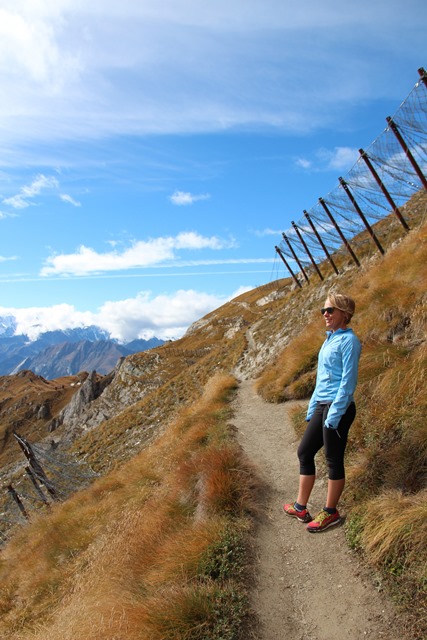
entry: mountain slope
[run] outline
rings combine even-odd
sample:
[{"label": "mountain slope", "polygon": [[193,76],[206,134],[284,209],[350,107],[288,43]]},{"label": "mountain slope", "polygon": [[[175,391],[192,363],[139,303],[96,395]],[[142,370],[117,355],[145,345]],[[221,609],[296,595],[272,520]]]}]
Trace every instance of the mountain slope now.
[{"label": "mountain slope", "polygon": [[11,375],[23,370],[29,370],[48,379],[52,379],[62,376],[75,375],[82,371],[90,371],[95,370],[102,374],[107,374],[115,367],[119,359],[133,353],[143,351],[160,345],[164,342],[154,337],[148,340],[138,339],[122,345],[115,340],[110,339],[108,333],[95,326],[58,331],[50,331],[41,333],[36,340],[31,340],[25,335],[16,335],[16,323],[13,317],[0,317],[0,375]]},{"label": "mountain slope", "polygon": [[[216,605],[226,612],[241,610],[242,601],[234,599],[240,588],[222,591],[221,575],[238,572],[238,563],[230,567],[230,559],[241,548],[242,514],[253,516],[256,474],[232,440],[232,428],[225,430],[223,422],[232,420],[227,406],[235,383],[228,378],[257,379],[258,392],[269,401],[306,400],[313,389],[317,351],[325,333],[319,311],[331,285],[353,294],[357,304],[353,326],[363,345],[357,397],[358,415],[351,435],[346,496],[348,538],[406,606],[413,640],[427,631],[425,594],[427,481],[426,476],[426,370],[427,194],[423,191],[407,205],[415,207],[410,233],[398,237],[394,219],[388,219],[390,240],[383,258],[368,241],[361,243],[361,269],[342,253],[335,257],[341,273],[337,276],[323,263],[323,282],[313,272],[300,290],[290,278],[272,282],[240,296],[196,322],[182,339],[124,359],[97,394],[90,394],[94,381],[84,380],[63,411],[55,429],[44,437],[55,442],[57,451],[66,451],[89,463],[102,476],[92,487],[39,519],[16,535],[4,554],[0,574],[1,633],[6,638],[76,638],[76,628],[89,640],[98,638],[96,624],[104,624],[109,610],[112,638],[203,638],[203,622],[216,623],[211,610],[202,608],[216,592]],[[194,635],[172,635],[185,614]],[[61,621],[66,621],[72,606],[74,635],[65,636]],[[222,532],[214,545],[205,526]],[[29,574],[19,561],[24,553],[31,560]],[[210,639],[247,636],[226,636],[223,626],[219,635],[209,635]],[[201,537],[216,554],[207,556]],[[296,430],[303,422],[303,415],[296,413]],[[12,468],[7,481],[15,482]],[[167,575],[167,583],[155,581]]]}]

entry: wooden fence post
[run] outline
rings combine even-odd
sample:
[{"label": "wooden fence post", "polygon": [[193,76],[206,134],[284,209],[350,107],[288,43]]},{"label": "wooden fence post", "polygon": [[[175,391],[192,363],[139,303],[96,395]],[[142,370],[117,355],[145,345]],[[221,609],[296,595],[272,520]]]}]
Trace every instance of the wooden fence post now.
[{"label": "wooden fence post", "polygon": [[409,161],[417,174],[424,188],[427,190],[427,180],[411,152],[398,128],[390,116],[389,115],[386,119],[391,129],[405,153],[406,156]]},{"label": "wooden fence post", "polygon": [[43,469],[37,459],[31,446],[29,442],[22,437],[15,433],[13,435],[21,447],[23,451],[29,462],[30,466],[34,473],[36,477],[46,488],[46,489],[53,499],[58,501],[59,497],[53,485],[47,477]]},{"label": "wooden fence post", "polygon": [[296,283],[299,287],[299,289],[303,287],[290,267],[283,254],[283,253],[278,246],[275,246],[275,249],[279,256],[282,260],[289,271],[292,277]]},{"label": "wooden fence post", "polygon": [[394,212],[404,228],[408,231],[409,227],[402,215],[400,211],[375,169],[371,162],[369,157],[363,149],[358,149],[361,156],[378,185],[392,208]]},{"label": "wooden fence post", "polygon": [[323,276],[320,271],[320,270],[306,244],[299,229],[293,220],[292,223],[294,229],[298,236],[298,237],[307,253],[313,265],[321,280],[323,281]]},{"label": "wooden fence post", "polygon": [[40,487],[37,481],[37,479],[31,467],[27,466],[26,465],[25,470],[31,481],[37,494],[42,502],[47,505],[49,505],[49,502]]},{"label": "wooden fence post", "polygon": [[18,494],[15,490],[11,484],[10,483],[7,487],[7,488],[12,497],[16,503],[20,511],[24,517],[28,520],[29,516]]},{"label": "wooden fence post", "polygon": [[334,270],[337,275],[339,275],[339,272],[336,266],[323,241],[314,224],[311,219],[311,218],[306,210],[303,211],[303,212],[313,231],[323,250]]},{"label": "wooden fence post", "polygon": [[384,255],[385,252],[376,235],[366,218],[361,210],[348,185],[345,180],[341,177],[339,177],[339,181],[344,190],[363,222],[365,226],[375,243],[381,254]]},{"label": "wooden fence post", "polygon": [[282,233],[282,236],[289,248],[301,271],[303,275],[307,282],[309,282],[309,279],[305,271],[290,242],[285,233]]},{"label": "wooden fence post", "polygon": [[337,231],[345,246],[347,250],[350,254],[356,265],[360,267],[360,263],[357,257],[351,247],[348,241],[345,237],[337,223],[331,213],[323,198],[319,198],[319,202],[327,214],[332,223]]}]

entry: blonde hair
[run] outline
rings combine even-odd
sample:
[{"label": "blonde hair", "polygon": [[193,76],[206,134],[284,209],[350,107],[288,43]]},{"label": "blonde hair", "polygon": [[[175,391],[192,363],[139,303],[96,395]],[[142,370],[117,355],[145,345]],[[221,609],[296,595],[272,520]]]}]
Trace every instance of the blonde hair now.
[{"label": "blonde hair", "polygon": [[328,293],[328,298],[332,305],[345,313],[345,320],[346,324],[349,324],[353,315],[355,311],[355,301],[350,297],[346,295],[340,293],[334,290],[330,290]]}]

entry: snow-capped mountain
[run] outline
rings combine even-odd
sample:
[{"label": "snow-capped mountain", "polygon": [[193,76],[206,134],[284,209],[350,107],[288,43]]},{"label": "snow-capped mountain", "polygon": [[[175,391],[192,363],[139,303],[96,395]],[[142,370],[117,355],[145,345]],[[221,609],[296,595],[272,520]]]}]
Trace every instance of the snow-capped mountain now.
[{"label": "snow-capped mountain", "polygon": [[31,341],[28,336],[22,334],[16,335],[16,322],[13,316],[0,316],[0,375],[11,375],[25,369],[30,370],[47,379],[51,379],[66,375],[73,375],[83,371],[96,371],[102,374],[109,373],[115,366],[119,358],[161,345],[163,341],[156,338],[147,340],[139,339],[123,345],[110,338],[109,333],[96,326],[45,332],[40,334],[36,340]]}]

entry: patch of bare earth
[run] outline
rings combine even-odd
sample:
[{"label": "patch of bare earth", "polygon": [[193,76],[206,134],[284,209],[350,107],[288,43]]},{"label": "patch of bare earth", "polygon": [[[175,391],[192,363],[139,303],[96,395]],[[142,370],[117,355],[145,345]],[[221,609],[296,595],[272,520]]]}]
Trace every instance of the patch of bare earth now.
[{"label": "patch of bare earth", "polygon": [[[402,637],[392,603],[376,589],[371,575],[361,564],[357,555],[347,547],[343,527],[339,525],[319,534],[310,534],[300,522],[283,513],[282,504],[296,498],[298,479],[298,462],[296,454],[298,439],[288,416],[289,404],[275,405],[264,402],[254,391],[251,381],[242,381],[235,401],[233,423],[237,429],[240,444],[257,468],[267,487],[265,496],[264,515],[258,525],[256,547],[257,552],[256,569],[257,581],[252,593],[252,605],[260,625],[256,640],[359,640],[364,638],[395,640]],[[323,507],[326,491],[326,479],[318,477],[309,505],[311,513],[315,513]]]}]

